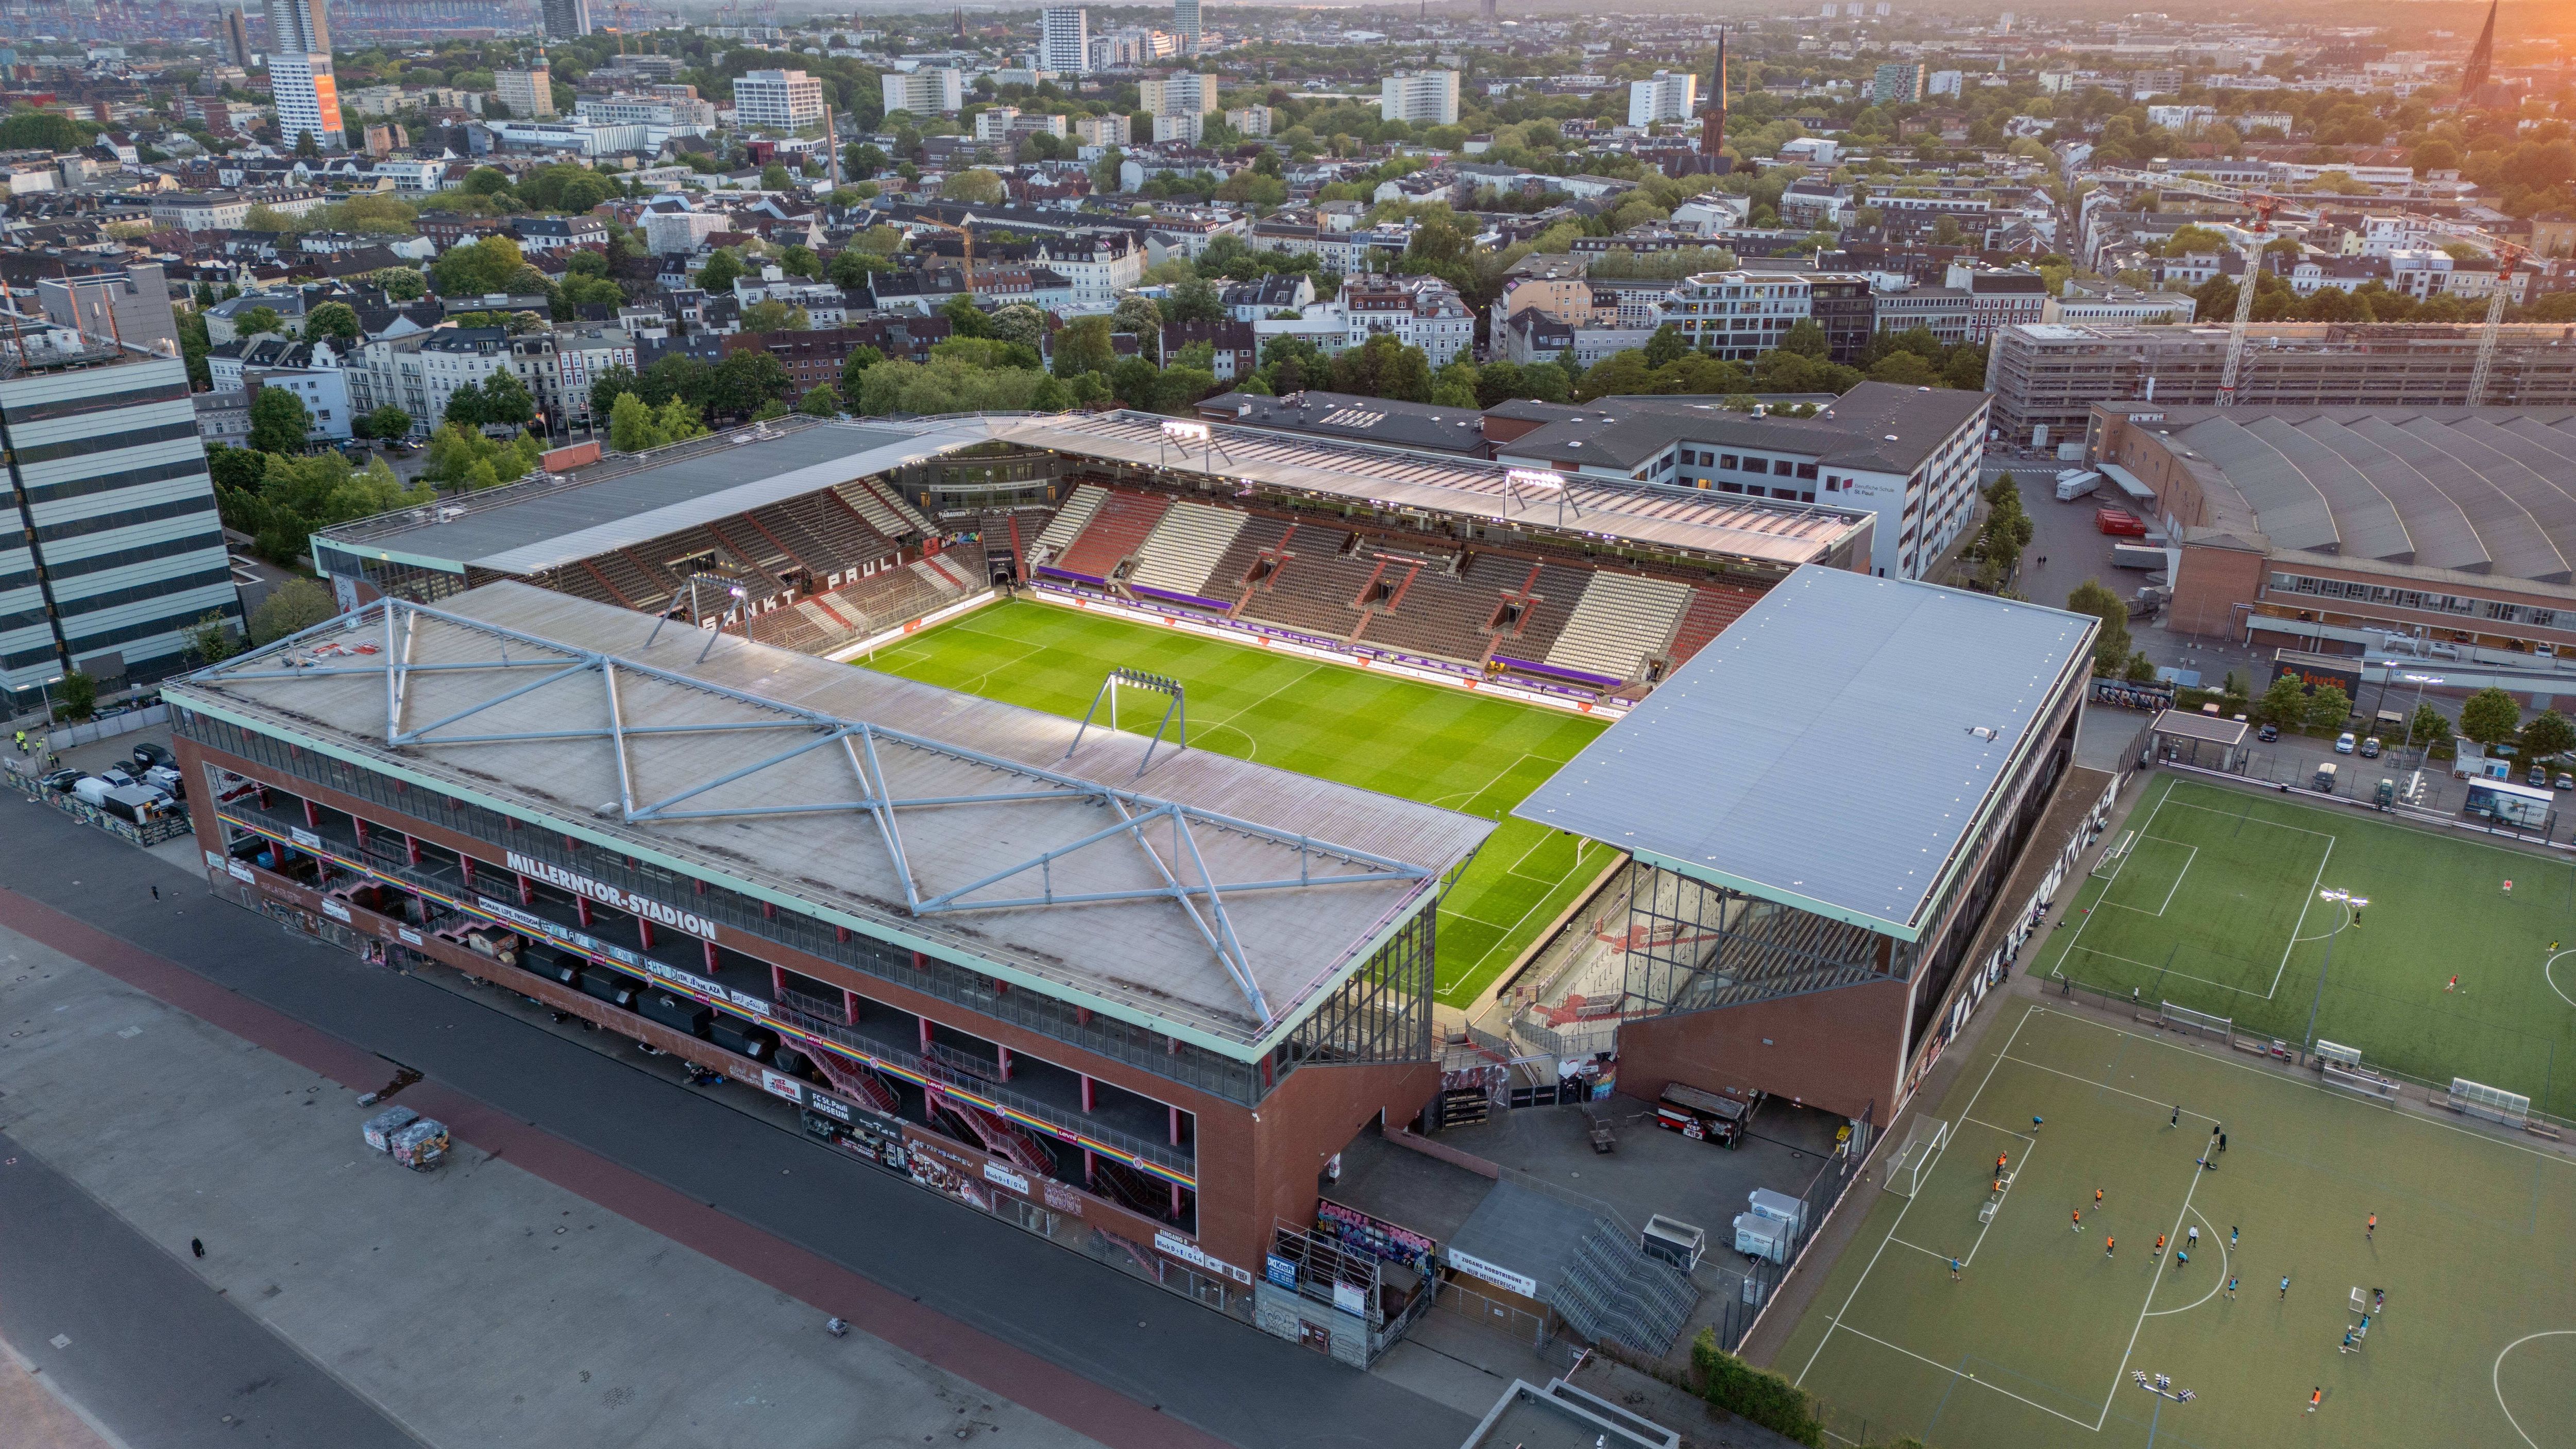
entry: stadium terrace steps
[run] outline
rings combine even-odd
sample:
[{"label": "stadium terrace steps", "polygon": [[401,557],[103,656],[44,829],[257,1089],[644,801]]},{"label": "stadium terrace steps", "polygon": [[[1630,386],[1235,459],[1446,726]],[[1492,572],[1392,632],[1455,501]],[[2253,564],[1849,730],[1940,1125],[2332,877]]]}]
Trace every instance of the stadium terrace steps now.
[{"label": "stadium terrace steps", "polygon": [[1364,619],[1355,602],[1380,568],[1377,559],[1341,553],[1350,536],[1338,530],[1300,525],[1289,539],[1281,566],[1248,596],[1238,614],[1314,635],[1347,640]]},{"label": "stadium terrace steps", "polygon": [[595,561],[583,561],[580,565],[560,570],[562,585],[568,592],[629,608],[638,608],[639,604],[614,582],[608,573],[598,567]]},{"label": "stadium terrace steps", "polygon": [[1074,488],[1056,515],[1038,535],[1034,547],[1048,561],[1059,558],[1091,520],[1108,495],[1108,490],[1093,484],[1080,484]]},{"label": "stadium terrace steps", "polygon": [[925,537],[935,535],[938,531],[937,526],[896,489],[887,487],[869,480],[862,480],[863,484],[885,501],[890,508],[909,528]]},{"label": "stadium terrace steps", "polygon": [[1247,515],[1245,521],[1213,568],[1202,592],[1210,596],[1236,600],[1239,612],[1243,601],[1260,585],[1248,584],[1247,577],[1259,561],[1263,550],[1279,548],[1283,539],[1290,538],[1292,525],[1276,519]]},{"label": "stadium terrace steps", "polygon": [[973,587],[978,581],[966,573],[963,567],[945,553],[927,556],[923,561],[935,571],[961,589]]},{"label": "stadium terrace steps", "polygon": [[1499,604],[1500,594],[1490,587],[1426,567],[1414,572],[1409,583],[1403,583],[1392,607],[1371,617],[1366,638],[1388,648],[1472,662],[1482,659],[1490,637],[1486,629]]},{"label": "stadium terrace steps", "polygon": [[801,520],[783,508],[774,506],[757,510],[745,516],[760,533],[785,552],[790,561],[819,577],[840,567],[841,561],[836,552],[804,526]]},{"label": "stadium terrace steps", "polygon": [[910,533],[929,531],[916,527],[893,508],[881,494],[866,485],[864,479],[835,485],[831,491],[851,506],[870,527],[888,539],[899,539]]},{"label": "stadium terrace steps", "polygon": [[1179,500],[1168,509],[1138,550],[1136,567],[1127,581],[1131,587],[1145,587],[1200,597],[1209,596],[1211,579],[1236,535],[1241,532],[1249,516],[1240,511]]},{"label": "stadium terrace steps", "polygon": [[787,592],[787,586],[781,574],[788,562],[784,554],[748,526],[741,516],[706,524],[706,531],[718,544],[721,552],[747,571],[754,574],[773,592]]},{"label": "stadium terrace steps", "polygon": [[1753,591],[1722,586],[1695,588],[1670,647],[1669,652],[1676,666],[1687,661],[1751,606],[1760,596]]},{"label": "stadium terrace steps", "polygon": [[1118,564],[1134,556],[1172,501],[1162,497],[1113,491],[1106,497],[1082,532],[1051,566],[1082,578],[1107,579]]},{"label": "stadium terrace steps", "polygon": [[1634,677],[1645,657],[1663,648],[1689,601],[1691,588],[1678,582],[1603,571],[1593,575],[1564,630],[1543,658],[1554,667],[1578,670],[1624,682]]}]

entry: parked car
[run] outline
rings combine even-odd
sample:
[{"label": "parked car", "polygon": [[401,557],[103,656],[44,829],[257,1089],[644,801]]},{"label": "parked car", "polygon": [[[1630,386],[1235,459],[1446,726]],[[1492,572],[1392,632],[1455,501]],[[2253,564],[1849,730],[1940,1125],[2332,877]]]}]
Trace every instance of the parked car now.
[{"label": "parked car", "polygon": [[39,782],[43,787],[57,793],[67,793],[82,776],[83,772],[67,768],[53,771],[40,777]]},{"label": "parked car", "polygon": [[2339,754],[2350,754],[2355,752],[2356,746],[2356,736],[2351,732],[2345,732],[2339,735],[2334,745],[2335,752]]},{"label": "parked car", "polygon": [[2359,749],[2359,755],[2363,758],[2378,758],[2382,752],[2382,742],[2378,737],[2372,736],[2363,740]]},{"label": "parked car", "polygon": [[2536,764],[2529,767],[2526,778],[2529,785],[2536,788],[2547,788],[2550,782],[2550,772],[2544,767]]},{"label": "parked car", "polygon": [[135,744],[130,755],[137,768],[148,769],[155,767],[175,767],[177,762],[175,754],[169,747],[149,741]]},{"label": "parked car", "polygon": [[2553,788],[2557,790],[2576,790],[2576,774],[2560,773],[2555,777]]},{"label": "parked car", "polygon": [[2267,743],[2276,742],[2279,738],[2279,729],[2275,724],[2267,723],[2260,727],[2257,738],[2262,742]]}]

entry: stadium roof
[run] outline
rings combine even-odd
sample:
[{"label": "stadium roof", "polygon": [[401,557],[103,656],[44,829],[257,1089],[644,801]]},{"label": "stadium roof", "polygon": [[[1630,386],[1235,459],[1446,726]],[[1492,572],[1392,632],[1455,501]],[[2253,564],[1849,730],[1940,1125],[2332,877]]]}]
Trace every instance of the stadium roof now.
[{"label": "stadium roof", "polygon": [[1810,566],[1784,580],[1513,811],[1522,818],[1603,841],[1670,870],[1908,940],[1920,939],[1930,909],[2045,711],[2087,672],[2096,621],[2087,616],[1915,582]]},{"label": "stadium roof", "polygon": [[2358,408],[2176,408],[2131,426],[2151,432],[2192,471],[2215,526],[2234,522],[2260,532],[2274,549],[2560,585],[2576,582],[2576,410],[2449,407],[2407,412]]},{"label": "stadium roof", "polygon": [[648,455],[634,465],[511,486],[446,507],[403,510],[324,532],[324,538],[357,552],[436,566],[473,566],[524,576],[927,458],[985,436],[972,424],[949,429],[839,425],[732,433]]},{"label": "stadium roof", "polygon": [[1277,1044],[1439,890],[1441,880],[1494,829],[1494,823],[1197,749],[1179,749],[1078,722],[682,626],[661,629],[653,617],[511,581],[457,594],[434,608],[387,600],[169,686],[173,703],[678,871],[1246,1060]]},{"label": "stadium roof", "polygon": [[1664,548],[1787,568],[1822,560],[1874,522],[1865,512],[1586,477],[1539,489],[1508,485],[1506,467],[1473,459],[1214,424],[1215,452],[1168,441],[1159,415],[1124,413],[962,416],[921,421],[817,424],[791,417],[762,430],[704,438],[632,461],[490,491],[453,506],[402,510],[323,531],[320,541],[352,552],[457,573],[470,566],[523,576],[980,443],[998,441],[1118,464],[1200,471],[1212,464],[1219,479],[1381,508],[1465,515],[1536,531],[1629,540]]}]

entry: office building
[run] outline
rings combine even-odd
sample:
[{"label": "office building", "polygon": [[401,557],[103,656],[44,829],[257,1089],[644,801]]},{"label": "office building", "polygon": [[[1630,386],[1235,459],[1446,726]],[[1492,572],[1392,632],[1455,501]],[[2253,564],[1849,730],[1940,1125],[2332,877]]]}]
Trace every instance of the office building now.
[{"label": "office building", "polygon": [[267,12],[270,26],[270,51],[329,56],[330,46],[325,0],[268,0]]},{"label": "office building", "polygon": [[523,119],[546,119],[556,115],[550,72],[541,56],[532,68],[524,70],[498,70],[494,72],[495,92],[512,117]]},{"label": "office building", "polygon": [[[2215,405],[2230,333],[2225,325],[2151,326],[2039,324],[2005,327],[1996,333],[1988,361],[1987,387],[1995,396],[1994,424],[2006,437],[2043,443],[2081,433],[2096,402]],[[2235,400],[2242,408],[2329,407],[2417,408],[2467,405],[2480,328],[2466,324],[2257,324],[2251,327]],[[2504,323],[2483,405],[2534,408],[2576,405],[2576,326]]]},{"label": "office building", "polygon": [[183,361],[116,342],[104,334],[21,319],[19,345],[0,355],[0,428],[9,449],[1,494],[9,527],[0,531],[0,693],[15,711],[34,711],[70,670],[80,668],[105,689],[159,679],[188,665],[186,632],[210,613],[239,628],[241,617]]},{"label": "office building", "polygon": [[320,149],[339,150],[346,144],[331,59],[325,0],[268,0],[271,41],[267,64],[280,134],[291,150],[309,135]]},{"label": "office building", "polygon": [[1181,55],[1194,55],[1200,50],[1202,38],[1201,0],[1174,0],[1174,31]]},{"label": "office building", "polygon": [[1381,113],[1385,119],[1441,125],[1457,124],[1459,109],[1459,73],[1453,70],[1409,71],[1399,70],[1382,80]]},{"label": "office building", "polygon": [[226,52],[232,65],[246,71],[250,66],[253,53],[248,34],[246,18],[241,8],[236,6],[225,9],[223,17],[223,39]]},{"label": "office building", "polygon": [[1675,122],[1691,119],[1697,114],[1699,77],[1695,74],[1658,71],[1653,77],[1630,82],[1628,125],[1645,126],[1661,122]]},{"label": "office building", "polygon": [[1073,75],[1088,73],[1091,69],[1087,11],[1078,7],[1046,8],[1042,13],[1038,69]]},{"label": "office building", "polygon": [[1883,63],[1876,67],[1871,85],[1870,95],[1873,104],[1920,102],[1925,96],[1926,68],[1918,63]]},{"label": "office building", "polygon": [[734,88],[737,125],[799,130],[821,124],[824,106],[821,81],[802,70],[750,71],[736,80]]},{"label": "office building", "polygon": [[593,29],[589,0],[542,0],[543,26],[548,37],[557,40],[568,40],[591,34]]},{"label": "office building", "polygon": [[1157,116],[1190,114],[1201,115],[1218,112],[1218,77],[1212,74],[1182,72],[1139,81],[1139,107],[1149,114]]},{"label": "office building", "polygon": [[953,115],[963,107],[964,73],[956,68],[925,68],[909,72],[887,71],[881,74],[882,110],[888,114],[901,111],[917,116]]}]

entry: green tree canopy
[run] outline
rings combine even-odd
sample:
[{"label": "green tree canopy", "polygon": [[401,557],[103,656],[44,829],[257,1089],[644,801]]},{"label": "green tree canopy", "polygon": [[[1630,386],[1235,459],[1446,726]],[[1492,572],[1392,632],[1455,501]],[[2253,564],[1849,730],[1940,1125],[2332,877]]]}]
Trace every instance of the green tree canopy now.
[{"label": "green tree canopy", "polygon": [[2462,735],[2490,747],[2512,741],[2516,735],[2520,718],[2520,706],[2509,693],[2500,688],[2491,687],[2470,695],[2461,708],[2459,729]]},{"label": "green tree canopy", "polygon": [[354,309],[344,303],[328,302],[309,309],[302,330],[302,334],[306,341],[328,339],[344,352],[357,344],[361,336],[359,319]]},{"label": "green tree canopy", "polygon": [[256,451],[275,454],[296,454],[304,451],[312,425],[311,414],[301,400],[285,388],[265,386],[258,389],[249,408],[250,424],[247,444]]},{"label": "green tree canopy", "polygon": [[442,296],[470,297],[509,292],[527,263],[517,241],[500,235],[486,235],[475,241],[454,246],[431,262],[431,273]]},{"label": "green tree canopy", "polygon": [[2070,611],[2092,614],[2102,621],[2094,650],[2096,675],[2115,678],[2124,670],[2132,648],[2126,603],[2113,591],[2096,580],[2089,579],[2070,593],[2066,606]]},{"label": "green tree canopy", "polygon": [[336,616],[339,611],[331,591],[315,579],[293,578],[272,591],[248,619],[251,644],[264,645],[308,629]]},{"label": "green tree canopy", "polygon": [[2576,725],[2554,709],[2543,711],[2522,726],[2521,741],[2524,751],[2537,758],[2551,758],[2576,748]]}]

